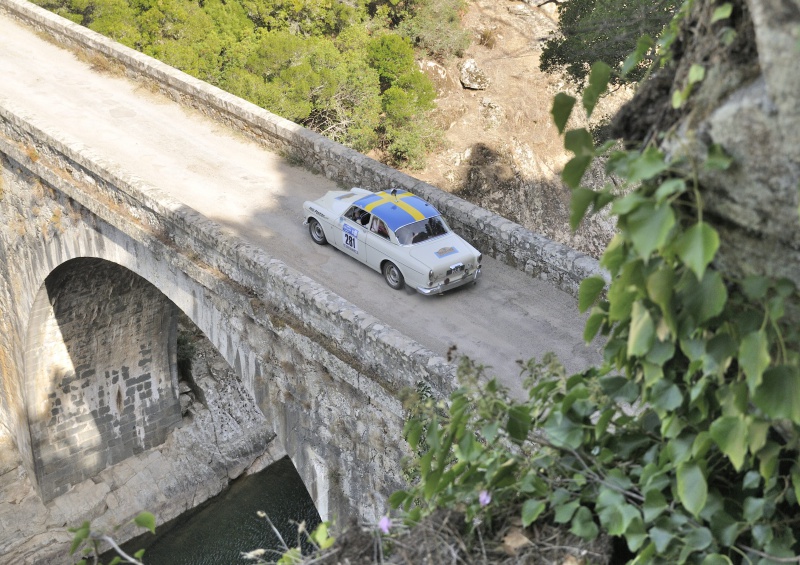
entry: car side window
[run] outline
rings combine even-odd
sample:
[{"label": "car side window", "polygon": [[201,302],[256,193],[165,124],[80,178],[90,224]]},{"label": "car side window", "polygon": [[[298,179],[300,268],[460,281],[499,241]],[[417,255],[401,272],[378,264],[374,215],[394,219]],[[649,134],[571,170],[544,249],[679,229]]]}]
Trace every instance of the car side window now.
[{"label": "car side window", "polygon": [[370,213],[356,206],[351,206],[344,215],[347,218],[363,226],[368,226],[371,218]]},{"label": "car side window", "polygon": [[389,234],[388,229],[383,221],[376,217],[374,217],[371,226],[371,231],[384,238],[389,239]]}]

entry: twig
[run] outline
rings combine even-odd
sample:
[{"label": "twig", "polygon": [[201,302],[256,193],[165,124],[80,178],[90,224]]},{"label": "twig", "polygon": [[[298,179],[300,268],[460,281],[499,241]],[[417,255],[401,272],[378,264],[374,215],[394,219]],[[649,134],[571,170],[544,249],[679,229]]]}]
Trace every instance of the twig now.
[{"label": "twig", "polygon": [[745,551],[753,553],[760,557],[779,563],[800,563],[800,556],[783,558],[774,556],[760,551],[743,544],[738,544],[736,545]]},{"label": "twig", "polygon": [[135,565],[144,565],[141,561],[132,557],[122,550],[122,548],[109,536],[102,534],[92,533],[91,535],[92,539],[102,540],[108,543],[118,554],[120,556]]}]

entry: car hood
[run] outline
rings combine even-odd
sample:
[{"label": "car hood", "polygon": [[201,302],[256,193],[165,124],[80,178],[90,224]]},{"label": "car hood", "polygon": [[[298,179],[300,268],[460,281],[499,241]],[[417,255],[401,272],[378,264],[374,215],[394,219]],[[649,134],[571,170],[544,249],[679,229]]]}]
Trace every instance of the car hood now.
[{"label": "car hood", "polygon": [[409,254],[415,259],[437,272],[446,271],[452,264],[461,263],[471,267],[479,255],[478,251],[455,233],[451,232],[443,236],[411,246]]}]

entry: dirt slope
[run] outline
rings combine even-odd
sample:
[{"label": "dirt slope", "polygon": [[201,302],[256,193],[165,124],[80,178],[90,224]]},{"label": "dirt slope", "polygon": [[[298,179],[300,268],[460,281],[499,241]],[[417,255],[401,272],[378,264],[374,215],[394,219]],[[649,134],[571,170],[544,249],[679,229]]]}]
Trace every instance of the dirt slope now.
[{"label": "dirt slope", "polygon": [[[421,171],[409,171],[412,175],[496,212],[550,238],[598,257],[613,233],[613,222],[603,216],[596,217],[573,234],[569,228],[569,190],[560,180],[560,171],[569,158],[550,116],[552,98],[557,92],[574,89],[559,76],[545,74],[539,70],[539,60],[545,40],[556,27],[557,12],[553,3],[538,8],[539,0],[526,2],[513,0],[471,0],[463,17],[463,26],[473,32],[473,42],[461,59],[452,60],[443,65],[430,61],[422,62],[423,68],[434,80],[439,91],[437,117],[446,129],[446,145],[429,158],[427,167]],[[464,89],[460,83],[458,64],[472,58],[489,78],[489,86],[484,90]],[[599,114],[608,115],[616,106],[615,101],[606,101]],[[594,177],[594,182],[602,186],[602,180]]]}]

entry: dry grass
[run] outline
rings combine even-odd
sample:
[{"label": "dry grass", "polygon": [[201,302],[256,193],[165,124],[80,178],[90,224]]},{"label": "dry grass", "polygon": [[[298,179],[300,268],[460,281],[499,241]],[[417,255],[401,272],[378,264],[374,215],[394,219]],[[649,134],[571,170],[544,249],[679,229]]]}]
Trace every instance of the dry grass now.
[{"label": "dry grass", "polygon": [[125,68],[123,64],[117,61],[95,52],[88,52],[82,49],[76,51],[76,55],[79,60],[89,65],[95,71],[115,76],[125,76]]},{"label": "dry grass", "polygon": [[305,564],[340,565],[374,565],[381,564],[404,565],[532,565],[608,565],[610,557],[610,542],[605,538],[589,543],[570,534],[565,528],[549,525],[521,528],[519,507],[509,507],[504,515],[494,517],[492,529],[480,524],[471,534],[462,513],[446,510],[438,511],[413,528],[393,527],[393,534],[384,538],[374,530],[365,529],[352,524],[338,536],[335,545],[322,555],[313,555],[306,558]]},{"label": "dry grass", "polygon": [[496,29],[487,29],[480,30],[479,34],[478,43],[483,46],[487,47],[489,49],[493,49],[497,42],[497,33]]}]

